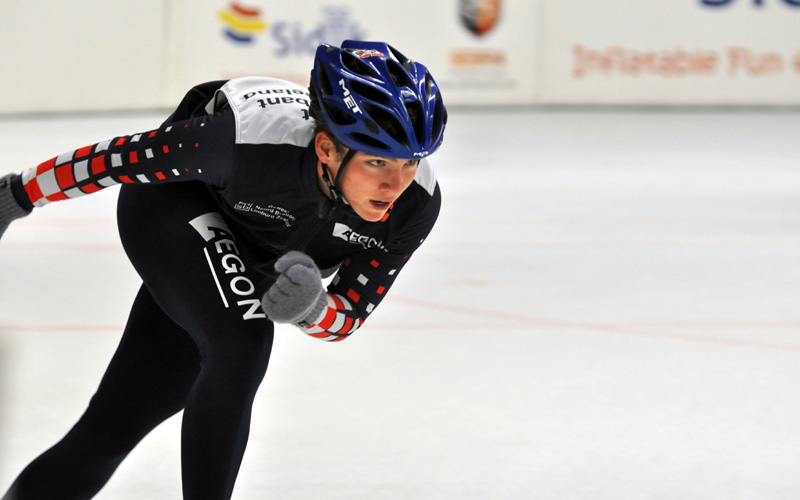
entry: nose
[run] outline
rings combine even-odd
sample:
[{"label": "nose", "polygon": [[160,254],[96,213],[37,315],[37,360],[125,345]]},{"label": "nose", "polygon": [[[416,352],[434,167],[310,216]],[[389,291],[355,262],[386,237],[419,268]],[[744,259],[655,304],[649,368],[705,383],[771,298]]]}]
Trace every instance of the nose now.
[{"label": "nose", "polygon": [[387,171],[381,184],[381,189],[385,192],[392,194],[399,194],[403,189],[403,180],[401,168],[393,167]]}]

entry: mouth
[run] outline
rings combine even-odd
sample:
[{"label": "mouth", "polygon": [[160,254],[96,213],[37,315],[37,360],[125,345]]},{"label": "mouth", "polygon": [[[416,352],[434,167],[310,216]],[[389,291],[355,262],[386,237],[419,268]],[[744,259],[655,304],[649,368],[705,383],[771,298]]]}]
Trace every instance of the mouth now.
[{"label": "mouth", "polygon": [[373,207],[374,208],[378,210],[384,210],[388,209],[391,205],[392,201],[370,200],[370,203]]}]

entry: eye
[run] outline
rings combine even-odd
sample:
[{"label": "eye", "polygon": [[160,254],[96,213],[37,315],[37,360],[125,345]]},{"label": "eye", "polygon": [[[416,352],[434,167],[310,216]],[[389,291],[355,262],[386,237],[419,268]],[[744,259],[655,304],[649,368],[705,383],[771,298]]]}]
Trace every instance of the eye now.
[{"label": "eye", "polygon": [[380,159],[373,159],[368,161],[369,165],[376,167],[381,167],[385,165],[385,161]]}]

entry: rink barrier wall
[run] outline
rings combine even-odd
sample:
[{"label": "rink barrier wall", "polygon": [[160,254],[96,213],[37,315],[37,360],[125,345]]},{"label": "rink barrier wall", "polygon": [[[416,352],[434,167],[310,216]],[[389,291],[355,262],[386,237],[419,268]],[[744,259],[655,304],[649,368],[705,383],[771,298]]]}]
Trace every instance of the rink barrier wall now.
[{"label": "rink barrier wall", "polygon": [[263,0],[147,0],[113,3],[96,0],[0,2],[0,59],[5,75],[0,81],[4,105],[0,113],[122,110],[172,107],[186,90],[198,82],[247,75],[271,75],[306,85],[315,46],[322,42],[337,43],[346,38],[383,39],[426,64],[437,79],[449,105],[602,105],[691,106],[700,105],[769,106],[800,105],[800,0],[459,0],[390,2],[377,11],[372,1],[363,0],[278,2]]}]

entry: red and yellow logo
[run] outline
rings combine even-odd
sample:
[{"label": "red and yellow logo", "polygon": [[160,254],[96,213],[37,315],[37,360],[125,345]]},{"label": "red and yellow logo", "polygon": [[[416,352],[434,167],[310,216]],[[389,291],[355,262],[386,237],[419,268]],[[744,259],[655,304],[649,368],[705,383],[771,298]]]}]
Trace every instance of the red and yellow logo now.
[{"label": "red and yellow logo", "polygon": [[223,32],[226,37],[235,42],[240,43],[252,43],[256,35],[267,28],[267,24],[261,18],[261,12],[259,8],[245,6],[235,1],[229,4],[227,8],[219,11],[218,16],[224,25]]},{"label": "red and yellow logo", "polygon": [[459,13],[463,25],[474,34],[478,36],[483,36],[495,27],[499,19],[501,7],[501,0],[460,0],[459,5]]}]

